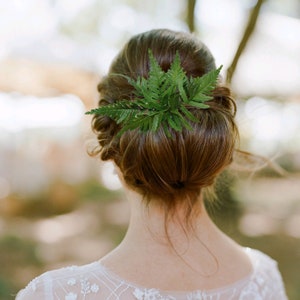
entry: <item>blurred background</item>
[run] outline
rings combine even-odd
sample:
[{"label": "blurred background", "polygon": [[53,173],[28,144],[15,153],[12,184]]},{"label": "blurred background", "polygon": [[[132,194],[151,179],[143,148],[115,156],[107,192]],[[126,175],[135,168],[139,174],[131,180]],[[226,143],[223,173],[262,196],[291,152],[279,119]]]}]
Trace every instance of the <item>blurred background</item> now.
[{"label": "blurred background", "polygon": [[120,47],[134,34],[154,28],[166,28],[193,32],[204,41],[214,54],[217,66],[223,64],[222,77],[231,85],[238,103],[238,121],[241,132],[241,148],[266,157],[290,173],[283,177],[270,168],[257,172],[225,173],[217,185],[220,202],[209,210],[219,227],[242,244],[262,250],[278,261],[289,298],[293,300],[300,299],[300,45],[300,2],[296,0],[197,0],[156,0],[150,1],[128,0],[0,0],[0,299],[14,299],[16,293],[34,277],[47,270],[73,264],[84,264],[98,259],[119,243],[125,233],[129,214],[127,204],[111,166],[87,155],[87,149],[93,145],[94,138],[90,129],[90,118],[83,113],[96,105],[98,96],[96,86]]}]

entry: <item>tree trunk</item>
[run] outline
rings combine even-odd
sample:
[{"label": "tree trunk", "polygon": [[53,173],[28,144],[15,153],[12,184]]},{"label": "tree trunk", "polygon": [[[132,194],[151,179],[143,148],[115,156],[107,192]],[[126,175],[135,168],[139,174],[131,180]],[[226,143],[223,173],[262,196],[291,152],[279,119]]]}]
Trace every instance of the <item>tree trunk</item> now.
[{"label": "tree trunk", "polygon": [[249,40],[255,28],[257,21],[261,8],[262,5],[265,0],[257,0],[256,4],[253,8],[249,16],[248,22],[241,40],[235,55],[233,59],[231,64],[227,70],[227,73],[226,82],[230,84],[232,80],[235,71],[239,60],[243,52],[246,47]]},{"label": "tree trunk", "polygon": [[196,0],[187,0],[187,15],[186,22],[189,28],[190,33],[195,31],[195,10]]}]

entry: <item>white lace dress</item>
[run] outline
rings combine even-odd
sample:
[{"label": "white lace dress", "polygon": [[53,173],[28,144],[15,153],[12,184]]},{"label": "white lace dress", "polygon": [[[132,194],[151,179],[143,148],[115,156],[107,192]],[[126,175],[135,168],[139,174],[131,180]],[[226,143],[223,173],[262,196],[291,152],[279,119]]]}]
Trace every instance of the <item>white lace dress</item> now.
[{"label": "white lace dress", "polygon": [[233,284],[217,289],[211,290],[206,290],[186,291],[182,292],[176,291],[164,291],[153,288],[146,288],[127,281],[114,274],[98,261],[82,266],[74,266],[47,272],[31,281],[25,289],[20,291],[15,300],[96,300],[104,299],[111,300],[172,300],[176,299],[181,300],[233,300],[237,299],[244,300],[282,300],[287,299],[284,288],[281,276],[278,270],[276,262],[266,255],[259,251],[247,248],[245,250],[251,260],[253,267],[252,273],[247,277],[238,281]]}]

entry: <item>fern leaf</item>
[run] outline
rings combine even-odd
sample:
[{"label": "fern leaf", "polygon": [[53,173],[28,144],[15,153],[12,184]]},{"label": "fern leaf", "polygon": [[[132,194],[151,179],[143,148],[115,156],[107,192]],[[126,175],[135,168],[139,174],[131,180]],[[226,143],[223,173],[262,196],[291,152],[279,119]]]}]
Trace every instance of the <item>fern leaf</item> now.
[{"label": "fern leaf", "polygon": [[149,52],[149,69],[148,78],[139,77],[135,80],[128,76],[120,74],[113,74],[125,78],[134,90],[135,100],[122,100],[112,104],[105,105],[95,109],[90,110],[85,114],[98,114],[108,116],[123,126],[117,135],[119,136],[129,130],[133,130],[138,128],[142,131],[157,131],[161,125],[168,137],[172,137],[172,130],[181,131],[183,127],[188,129],[192,129],[190,122],[198,122],[198,120],[188,109],[189,106],[201,109],[206,109],[210,106],[204,103],[212,99],[211,94],[217,82],[218,76],[222,67],[212,71],[201,77],[192,78],[188,78],[181,66],[180,56],[177,50],[175,58],[167,72],[164,72],[154,57],[150,49]]},{"label": "fern leaf", "polygon": [[162,113],[158,113],[154,115],[152,124],[151,125],[151,130],[155,132],[159,127],[161,123],[163,118],[163,114]]},{"label": "fern leaf", "polygon": [[190,101],[189,104],[190,105],[201,109],[205,109],[209,108],[209,105],[199,102],[194,101]]},{"label": "fern leaf", "polygon": [[168,121],[170,127],[177,131],[181,131],[182,129],[181,123],[180,125],[178,121],[177,123],[177,119],[175,122],[176,117],[173,116],[175,115],[171,115],[167,120],[167,123]]},{"label": "fern leaf", "polygon": [[186,107],[182,105],[180,109],[186,117],[190,120],[194,122],[198,122],[199,121]]},{"label": "fern leaf", "polygon": [[[179,114],[178,116],[180,119],[182,124],[186,129],[191,130],[192,130],[192,126],[191,125],[183,115]],[[196,119],[196,123],[197,122],[199,121],[195,118],[193,119]]]},{"label": "fern leaf", "polygon": [[[206,74],[201,77],[193,78],[192,77],[190,82],[193,86],[194,90],[194,94],[191,100],[196,101],[196,99],[201,100],[199,101],[204,102],[212,99],[210,98],[212,97],[208,97],[208,95],[210,95],[212,91],[215,87],[219,74],[221,70],[222,66],[221,65],[218,69],[210,71],[210,72]],[[206,96],[207,97],[201,97],[202,95]]]}]

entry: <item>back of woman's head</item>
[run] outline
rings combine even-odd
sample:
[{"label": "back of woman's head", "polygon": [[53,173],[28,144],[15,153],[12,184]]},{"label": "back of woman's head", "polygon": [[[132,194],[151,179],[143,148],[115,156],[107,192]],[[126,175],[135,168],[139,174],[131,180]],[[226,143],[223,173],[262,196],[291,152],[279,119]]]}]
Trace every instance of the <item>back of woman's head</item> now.
[{"label": "back of woman's head", "polygon": [[[140,193],[146,201],[156,201],[163,205],[168,211],[175,211],[176,207],[183,204],[188,210],[189,215],[194,204],[198,201],[200,193],[203,188],[212,186],[217,175],[231,162],[238,133],[234,120],[235,110],[235,104],[231,97],[229,88],[217,86],[212,93],[212,100],[208,101],[209,109],[189,108],[199,121],[191,122],[192,130],[184,129],[178,132],[170,128],[171,136],[170,138],[162,127],[155,132],[143,132],[138,129],[127,131],[120,136],[116,134],[121,130],[121,126],[107,116],[95,115],[93,119],[93,128],[97,135],[100,147],[93,154],[100,154],[101,160],[112,160],[119,168],[128,187]],[[102,79],[98,87],[101,97],[99,102],[100,106],[126,99],[135,101],[134,89],[123,76],[114,76],[120,74],[136,79],[140,77],[148,78],[149,66],[149,48],[152,52],[154,57],[165,72],[169,69],[178,51],[180,58],[181,66],[188,77],[199,77],[216,68],[213,56],[205,45],[190,34],[165,30],[153,30],[132,37],[119,53],[113,62],[107,76]]]}]

